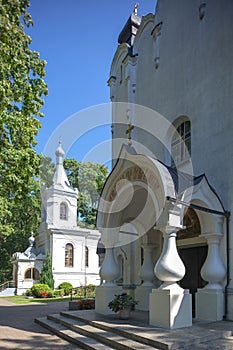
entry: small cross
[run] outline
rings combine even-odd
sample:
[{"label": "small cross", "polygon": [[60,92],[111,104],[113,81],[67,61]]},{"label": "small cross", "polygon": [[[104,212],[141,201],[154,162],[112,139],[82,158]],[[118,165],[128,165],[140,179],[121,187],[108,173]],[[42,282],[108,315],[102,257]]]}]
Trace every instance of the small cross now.
[{"label": "small cross", "polygon": [[134,8],[134,14],[137,15],[137,10],[139,6],[139,3],[135,3]]},{"label": "small cross", "polygon": [[128,145],[131,145],[132,144],[131,137],[131,133],[134,128],[134,126],[130,123],[129,122],[128,127],[126,131],[127,136],[128,134]]}]

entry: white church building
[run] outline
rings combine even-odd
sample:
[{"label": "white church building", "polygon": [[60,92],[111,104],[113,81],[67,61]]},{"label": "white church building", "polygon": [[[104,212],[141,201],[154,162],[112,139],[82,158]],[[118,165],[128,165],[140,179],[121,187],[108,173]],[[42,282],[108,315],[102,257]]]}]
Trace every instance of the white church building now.
[{"label": "white church building", "polygon": [[117,49],[113,58],[108,82],[112,104],[112,148],[113,168],[103,190],[99,205],[97,223],[106,252],[100,271],[102,283],[97,289],[96,300],[96,311],[104,315],[111,313],[108,304],[115,294],[126,292],[138,299],[137,310],[149,311],[149,321],[151,325],[173,329],[192,325],[193,318],[215,321],[225,319],[233,320],[233,227],[231,216],[233,209],[233,28],[233,2],[229,0],[180,0],[176,1],[158,0],[155,13],[140,17],[136,6],[119,36]]},{"label": "white church building", "polygon": [[90,284],[100,285],[99,268],[99,257],[96,253],[100,235],[99,231],[95,230],[84,229],[77,226],[77,207],[78,191],[70,186],[68,179],[63,166],[63,162],[65,154],[60,142],[56,152],[56,168],[51,187],[42,189],[41,194],[41,222],[38,235],[29,239],[29,246],[25,252],[21,253],[15,253],[13,256],[13,278],[16,284],[16,292],[19,296],[27,291],[34,283],[38,283],[42,267],[48,251],[51,257],[53,276],[56,288],[63,282],[70,282],[74,287],[83,286]]}]

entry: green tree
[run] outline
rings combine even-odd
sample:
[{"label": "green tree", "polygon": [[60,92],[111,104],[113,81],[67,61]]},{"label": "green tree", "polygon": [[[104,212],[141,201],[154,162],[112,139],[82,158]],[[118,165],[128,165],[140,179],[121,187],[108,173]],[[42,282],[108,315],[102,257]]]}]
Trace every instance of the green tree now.
[{"label": "green tree", "polygon": [[[29,27],[32,23],[31,15],[26,11],[30,4],[28,0],[0,0],[0,202],[1,206],[0,223],[0,251],[6,253],[1,255],[0,281],[10,277],[5,266],[9,266],[12,250],[16,251],[18,237],[24,237],[26,246],[32,225],[36,233],[38,215],[31,221],[27,219],[23,222],[23,218],[30,216],[28,212],[30,205],[35,205],[35,210],[38,214],[38,198],[36,178],[39,174],[39,167],[40,159],[34,148],[37,142],[35,138],[41,125],[39,118],[43,116],[40,110],[43,105],[43,98],[47,93],[47,87],[43,79],[45,75],[45,61],[41,60],[38,52],[29,50],[31,39],[25,32],[25,27]],[[20,232],[26,232],[27,238]],[[15,219],[20,218],[20,225]],[[30,207],[34,216],[34,208]],[[10,249],[9,245],[14,242]]]},{"label": "green tree", "polygon": [[52,289],[54,289],[54,282],[52,270],[52,264],[51,259],[49,253],[47,253],[46,256],[46,260],[43,266],[41,271],[39,283],[42,284],[46,284]]},{"label": "green tree", "polygon": [[10,214],[7,227],[13,230],[8,234],[0,234],[0,245],[1,249],[0,260],[0,268],[1,280],[7,280],[11,278],[12,272],[12,265],[11,258],[13,253],[17,251],[21,252],[26,250],[28,246],[28,239],[31,232],[37,232],[40,221],[40,198],[39,183],[37,182],[34,187],[28,195],[24,196],[24,200],[17,203],[17,205],[12,201],[8,207],[10,210]]},{"label": "green tree", "polygon": [[78,216],[81,220],[80,223],[83,222],[89,225],[95,226],[96,214],[100,195],[104,184],[108,175],[108,169],[102,164],[98,164],[91,162],[79,162],[74,159],[65,159],[64,163],[64,167],[66,170],[68,178],[70,182],[73,187],[78,188],[79,192],[78,207]]},{"label": "green tree", "polygon": [[40,159],[39,174],[40,184],[42,188],[49,188],[52,184],[55,171],[55,166],[51,158],[44,155],[40,155]]}]

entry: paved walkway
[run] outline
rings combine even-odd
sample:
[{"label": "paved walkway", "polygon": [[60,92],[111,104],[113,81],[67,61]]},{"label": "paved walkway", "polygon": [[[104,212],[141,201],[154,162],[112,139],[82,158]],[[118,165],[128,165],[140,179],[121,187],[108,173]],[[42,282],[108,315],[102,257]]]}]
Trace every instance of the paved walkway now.
[{"label": "paved walkway", "polygon": [[52,334],[35,323],[34,320],[37,317],[42,317],[48,314],[56,313],[62,311],[68,311],[68,301],[64,302],[52,302],[45,304],[34,304],[34,303],[22,305],[14,304],[0,297],[0,350],[11,349],[17,350],[22,349],[33,350],[31,349],[50,350],[63,350],[61,349],[71,350],[78,349],[77,346],[72,345]]},{"label": "paved walkway", "polygon": [[[34,319],[63,311],[68,312],[68,301],[62,302],[52,302],[45,304],[32,304],[17,305],[10,302],[3,298],[0,298],[0,350],[10,349],[19,350],[17,349],[30,350],[34,349],[47,350],[60,350],[64,349],[69,350],[79,349],[79,347],[72,345],[52,334],[48,331],[35,323]],[[210,332],[209,341],[203,345],[192,345],[192,350],[200,349],[233,350],[233,338],[229,339],[222,339],[216,340],[213,336],[215,332],[222,331],[232,334],[233,328],[233,322],[198,323],[189,328],[175,330],[171,331],[167,330],[152,328],[154,329],[148,329],[148,313],[136,311],[134,317],[128,321],[126,325],[122,325],[121,322],[114,317],[102,317],[94,312],[94,310],[88,310],[90,312],[80,311],[76,312],[81,316],[102,322],[113,323],[115,327],[127,327],[138,334],[140,331],[145,336],[147,334],[149,338],[158,338],[176,343],[183,339],[188,339],[197,338],[198,342],[200,338]],[[190,345],[189,347],[184,350],[190,350]],[[136,317],[136,325],[134,319]],[[74,311],[69,313],[75,313]]]}]

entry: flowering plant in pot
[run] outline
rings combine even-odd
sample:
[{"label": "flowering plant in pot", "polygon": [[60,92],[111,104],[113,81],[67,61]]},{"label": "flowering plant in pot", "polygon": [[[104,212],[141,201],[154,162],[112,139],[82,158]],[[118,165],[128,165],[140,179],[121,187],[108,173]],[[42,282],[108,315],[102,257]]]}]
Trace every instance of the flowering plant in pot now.
[{"label": "flowering plant in pot", "polygon": [[121,293],[123,294],[115,295],[115,298],[111,301],[109,302],[108,306],[112,311],[116,313],[119,312],[120,317],[125,319],[129,318],[130,314],[130,311],[134,309],[135,306],[138,302],[131,296],[125,293]]}]

